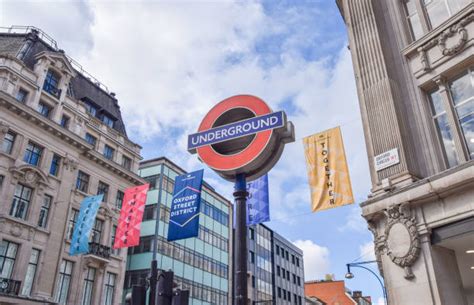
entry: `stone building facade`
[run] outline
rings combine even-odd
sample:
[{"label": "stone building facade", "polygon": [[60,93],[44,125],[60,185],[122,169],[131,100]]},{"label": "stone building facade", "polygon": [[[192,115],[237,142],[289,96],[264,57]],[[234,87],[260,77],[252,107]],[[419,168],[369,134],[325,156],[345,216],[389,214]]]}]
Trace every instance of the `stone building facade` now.
[{"label": "stone building facade", "polygon": [[[116,97],[57,47],[56,42],[40,30],[29,27],[13,27],[0,31],[0,156],[0,304],[116,304],[120,302],[125,271],[126,251],[113,251],[111,247],[125,188],[145,182],[137,175],[141,148],[127,138]],[[104,201],[100,207],[91,237],[88,255],[68,256],[72,230],[76,221],[81,201],[88,195],[104,193]]]},{"label": "stone building facade", "polygon": [[363,213],[375,238],[375,250],[380,270],[384,277],[390,304],[416,305],[443,304],[450,305],[454,304],[465,305],[474,303],[474,85],[474,5],[472,0],[336,0],[348,30],[372,181],[371,196],[361,205]]}]

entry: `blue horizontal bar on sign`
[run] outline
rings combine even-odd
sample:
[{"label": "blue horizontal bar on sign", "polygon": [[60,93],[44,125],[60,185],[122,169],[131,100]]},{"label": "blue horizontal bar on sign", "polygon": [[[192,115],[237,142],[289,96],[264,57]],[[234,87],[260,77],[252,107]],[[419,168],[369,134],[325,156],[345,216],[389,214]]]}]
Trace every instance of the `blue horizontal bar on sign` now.
[{"label": "blue horizontal bar on sign", "polygon": [[282,111],[272,113],[251,118],[221,126],[204,131],[189,135],[188,138],[188,150],[192,150],[204,146],[223,142],[258,133],[267,130],[283,127],[284,125],[284,112]]}]

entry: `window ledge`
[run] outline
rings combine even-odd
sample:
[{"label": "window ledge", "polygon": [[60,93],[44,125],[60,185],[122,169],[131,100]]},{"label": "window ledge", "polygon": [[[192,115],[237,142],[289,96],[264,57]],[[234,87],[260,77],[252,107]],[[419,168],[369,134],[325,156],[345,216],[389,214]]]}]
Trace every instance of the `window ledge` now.
[{"label": "window ledge", "polygon": [[[14,217],[8,214],[0,214],[0,219],[3,218],[15,223],[28,227],[28,228],[38,230],[38,227],[30,223],[26,220]],[[41,229],[40,231],[42,231]],[[13,233],[12,235],[14,235]]]}]

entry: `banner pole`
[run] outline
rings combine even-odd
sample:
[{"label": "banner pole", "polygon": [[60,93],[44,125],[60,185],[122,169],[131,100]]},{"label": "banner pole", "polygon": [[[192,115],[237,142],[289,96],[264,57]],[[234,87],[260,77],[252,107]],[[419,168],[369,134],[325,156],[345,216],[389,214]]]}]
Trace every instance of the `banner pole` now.
[{"label": "banner pole", "polygon": [[245,174],[237,174],[233,194],[236,207],[235,242],[236,250],[234,254],[236,258],[236,272],[235,276],[236,282],[236,296],[235,305],[247,305],[248,294],[247,279],[247,246],[246,201],[248,194],[246,188],[246,179]]},{"label": "banner pole", "polygon": [[151,265],[150,286],[149,305],[157,305],[156,302],[158,277],[157,258],[158,239],[159,229],[160,207],[161,206],[162,190],[163,182],[162,184],[165,163],[163,162],[161,165],[160,176],[159,181],[158,198],[156,216],[155,231],[153,247],[153,251]]}]

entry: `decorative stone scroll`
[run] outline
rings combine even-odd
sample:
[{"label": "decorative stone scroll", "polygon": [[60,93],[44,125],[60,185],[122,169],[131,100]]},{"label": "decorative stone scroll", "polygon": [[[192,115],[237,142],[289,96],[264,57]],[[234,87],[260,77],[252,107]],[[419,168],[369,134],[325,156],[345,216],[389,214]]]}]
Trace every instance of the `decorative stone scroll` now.
[{"label": "decorative stone scroll", "polygon": [[[474,12],[471,11],[466,17],[462,19],[457,23],[448,28],[426,44],[418,48],[417,50],[419,54],[420,61],[424,71],[428,71],[432,69],[431,68],[427,54],[426,54],[428,50],[437,45],[440,49],[441,53],[445,56],[452,56],[457,54],[462,51],[468,40],[468,33],[466,27],[466,25],[473,21],[474,21]],[[447,46],[446,42],[448,38],[455,36],[457,34],[458,40],[455,44],[451,46]]]},{"label": "decorative stone scroll", "polygon": [[377,231],[375,223],[372,221],[368,221],[368,227],[369,229],[372,233],[374,237],[374,251],[376,259],[378,269],[381,276],[384,277],[383,269],[382,264],[382,254],[384,251],[385,244],[384,237],[383,235],[379,235]]},{"label": "decorative stone scroll", "polygon": [[381,262],[381,257],[383,253],[388,254],[393,263],[405,269],[405,279],[411,279],[415,277],[411,269],[411,267],[419,257],[420,251],[420,241],[418,232],[416,226],[416,221],[415,217],[411,217],[409,209],[405,206],[400,204],[390,207],[384,211],[387,221],[383,234],[379,234],[373,221],[368,221],[369,229],[374,234],[374,244],[376,259],[380,273],[383,277],[383,272]]},{"label": "decorative stone scroll", "polygon": [[384,233],[385,237],[384,243],[387,255],[389,256],[393,263],[405,269],[405,279],[411,279],[415,277],[411,269],[411,267],[419,257],[420,251],[420,242],[418,232],[416,226],[416,221],[415,217],[411,217],[409,209],[402,205],[395,205],[384,212],[387,217],[387,222]]}]

